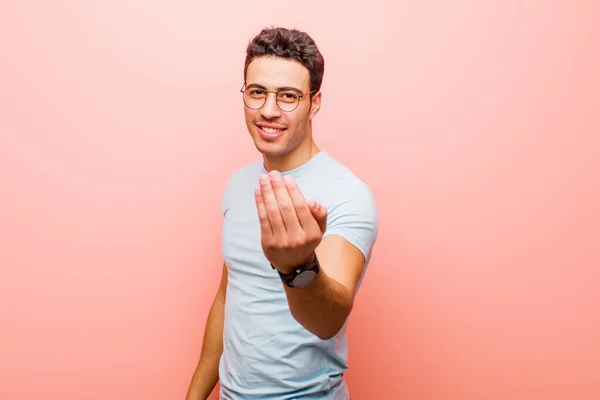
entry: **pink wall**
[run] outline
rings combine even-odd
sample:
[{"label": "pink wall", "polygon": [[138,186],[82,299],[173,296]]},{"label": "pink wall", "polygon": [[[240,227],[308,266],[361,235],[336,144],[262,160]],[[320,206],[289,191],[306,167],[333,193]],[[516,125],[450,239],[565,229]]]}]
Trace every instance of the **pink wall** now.
[{"label": "pink wall", "polygon": [[245,44],[263,25],[282,24],[308,30],[318,42],[326,57],[324,104],[315,126],[318,143],[371,183],[381,212],[381,233],[373,262],[353,314],[350,331],[351,371],[347,377],[354,399],[541,400],[600,399],[600,150],[599,95],[598,2],[499,1],[277,2],[152,2],[128,1],[1,3],[0,14],[0,399],[182,399],[199,353],[204,323],[220,274],[220,198],[229,173],[257,156],[245,131],[239,91]]}]

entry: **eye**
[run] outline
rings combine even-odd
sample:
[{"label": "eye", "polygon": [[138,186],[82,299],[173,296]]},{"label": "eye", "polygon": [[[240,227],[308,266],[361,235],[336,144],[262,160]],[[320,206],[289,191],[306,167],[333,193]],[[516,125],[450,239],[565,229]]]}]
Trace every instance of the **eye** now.
[{"label": "eye", "polygon": [[265,93],[263,89],[253,88],[254,89],[250,89],[249,94],[254,97],[261,97],[265,95]]},{"label": "eye", "polygon": [[278,97],[281,101],[288,102],[295,102],[299,99],[299,95],[296,93],[292,91],[283,91],[285,92],[280,92]]}]

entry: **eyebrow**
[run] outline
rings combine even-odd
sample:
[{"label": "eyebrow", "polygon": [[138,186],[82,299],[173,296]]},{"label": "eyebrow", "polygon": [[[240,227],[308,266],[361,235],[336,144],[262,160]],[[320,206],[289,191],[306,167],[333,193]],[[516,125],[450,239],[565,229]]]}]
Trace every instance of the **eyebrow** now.
[{"label": "eyebrow", "polygon": [[[300,89],[293,87],[288,87],[290,86],[286,87],[281,87],[277,88],[278,91],[289,90],[295,91],[296,92],[300,94],[304,94],[303,93]],[[265,86],[255,83],[253,83],[246,86],[248,88],[256,88],[267,89]]]}]

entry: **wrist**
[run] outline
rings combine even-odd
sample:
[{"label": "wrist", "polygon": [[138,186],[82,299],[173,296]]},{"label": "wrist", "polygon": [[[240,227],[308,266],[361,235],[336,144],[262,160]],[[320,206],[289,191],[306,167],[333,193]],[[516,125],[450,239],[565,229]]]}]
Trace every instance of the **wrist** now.
[{"label": "wrist", "polygon": [[287,286],[293,288],[304,288],[312,284],[318,277],[320,270],[320,263],[315,253],[313,253],[311,258],[307,259],[308,261],[291,267],[288,271],[284,272],[276,267],[272,264],[271,265],[273,269],[277,270],[281,280]]},{"label": "wrist", "polygon": [[271,263],[272,268],[285,275],[291,274],[297,269],[314,263],[316,259],[316,255],[314,251],[304,259],[298,262],[295,262],[291,264],[275,264]]}]

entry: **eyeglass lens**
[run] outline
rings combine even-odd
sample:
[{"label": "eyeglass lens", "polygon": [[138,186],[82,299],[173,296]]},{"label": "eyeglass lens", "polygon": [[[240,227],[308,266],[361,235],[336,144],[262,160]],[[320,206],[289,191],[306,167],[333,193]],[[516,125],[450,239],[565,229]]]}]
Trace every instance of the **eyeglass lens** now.
[{"label": "eyeglass lens", "polygon": [[[249,88],[243,91],[243,97],[245,105],[250,108],[256,110],[264,106],[266,102],[268,91],[260,88]],[[298,106],[300,99],[299,94],[292,90],[284,90],[276,92],[276,104],[284,111],[293,111]]]}]

